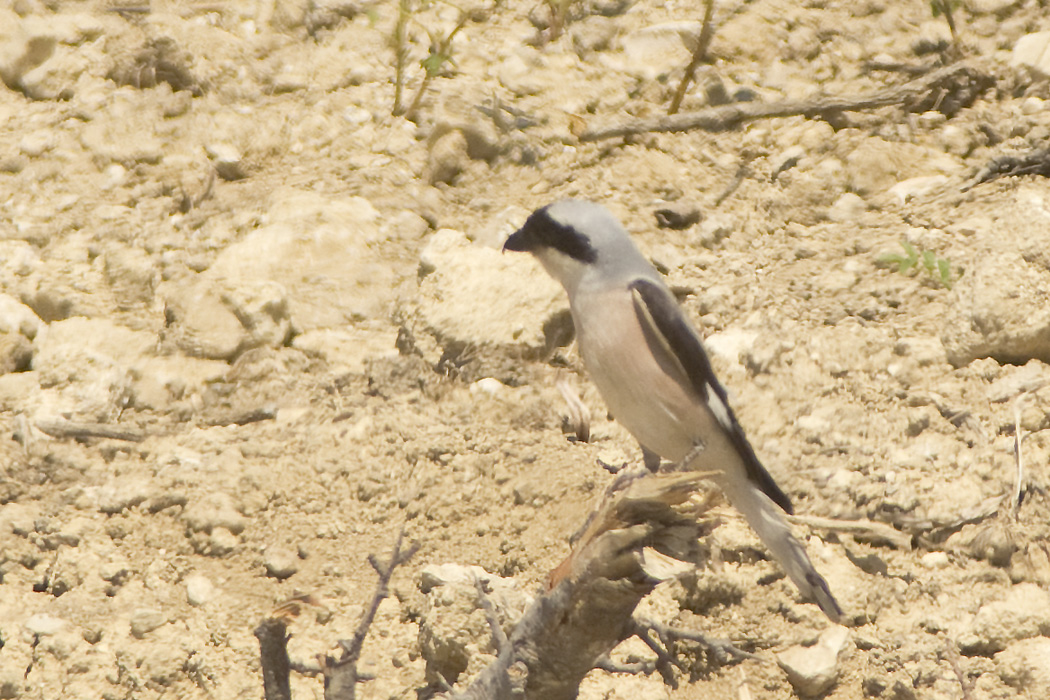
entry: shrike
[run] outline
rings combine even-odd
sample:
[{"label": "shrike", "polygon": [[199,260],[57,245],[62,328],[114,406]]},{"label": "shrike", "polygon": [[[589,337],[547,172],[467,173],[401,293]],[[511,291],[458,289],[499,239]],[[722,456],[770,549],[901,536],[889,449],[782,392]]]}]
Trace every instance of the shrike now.
[{"label": "shrike", "polygon": [[780,511],[792,513],[790,500],[760,463],[727,401],[726,392],[714,375],[699,336],[656,271],[635,246],[624,228],[606,208],[590,202],[566,199],[534,211],[523,226],[506,240],[503,250],[531,252],[567,292],[582,360],[613,416],[637,439],[644,451],[676,463],[689,460],[683,467],[718,471],[713,478],[732,505],[741,512],[804,596],[814,600],[830,619],[837,621],[842,612],[823,577],[815,570],[802,544],[795,538]]}]

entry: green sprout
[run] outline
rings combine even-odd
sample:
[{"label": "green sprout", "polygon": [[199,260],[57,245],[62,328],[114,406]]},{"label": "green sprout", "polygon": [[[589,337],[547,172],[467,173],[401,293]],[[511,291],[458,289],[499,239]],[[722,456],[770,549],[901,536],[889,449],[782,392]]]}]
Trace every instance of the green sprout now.
[{"label": "green sprout", "polygon": [[900,244],[905,254],[893,253],[887,253],[879,257],[878,264],[882,267],[894,268],[899,274],[907,274],[912,270],[924,269],[931,279],[950,291],[952,284],[952,273],[950,260],[938,257],[932,250],[920,250],[906,240],[902,240]]}]

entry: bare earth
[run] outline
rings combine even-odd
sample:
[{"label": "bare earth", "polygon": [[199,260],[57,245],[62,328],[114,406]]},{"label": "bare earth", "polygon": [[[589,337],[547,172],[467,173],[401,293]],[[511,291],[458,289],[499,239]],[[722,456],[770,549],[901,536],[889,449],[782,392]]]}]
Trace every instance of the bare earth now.
[{"label": "bare earth", "polygon": [[[397,575],[365,645],[360,698],[415,698],[440,690],[437,672],[463,685],[494,653],[481,611],[419,589],[424,567],[448,563],[479,566],[533,594],[569,550],[568,540],[612,477],[607,467],[641,460],[635,444],[608,416],[565,336],[564,298],[527,256],[500,256],[499,243],[534,208],[568,195],[601,201],[616,213],[673,284],[709,341],[714,364],[757,451],[804,516],[883,522],[897,530],[893,538],[799,523],[812,557],[847,611],[848,635],[828,635],[833,626],[793,588],[730,510],[710,542],[710,568],[661,586],[644,607],[651,617],[728,640],[762,658],[722,667],[685,644],[674,690],[657,675],[590,674],[581,698],[789,698],[815,691],[830,699],[1050,698],[1050,246],[1050,183],[1038,173],[969,184],[992,159],[1050,145],[1050,34],[1025,54],[1027,35],[1050,30],[1050,11],[1041,0],[964,0],[954,13],[972,90],[945,89],[920,105],[755,121],[738,128],[579,142],[581,132],[666,112],[699,32],[699,3],[572,3],[563,35],[551,37],[548,6],[512,0],[467,18],[410,117],[393,116],[397,3],[282,0],[206,3],[161,1],[119,12],[102,0],[10,0],[0,10],[0,223],[0,698],[262,698],[256,624],[293,594],[318,598],[291,626],[290,655],[307,670],[353,631],[376,582],[366,556],[386,554],[401,528],[421,549]],[[766,101],[869,93],[916,77],[899,66],[934,67],[953,50],[947,24],[925,1],[718,2],[713,42],[682,112],[724,99]],[[407,4],[404,108],[414,102],[432,37],[440,43],[462,17],[456,6]],[[808,692],[776,662],[828,646],[826,684]],[[559,379],[581,395],[592,416],[590,444],[571,441]],[[668,208],[702,215],[684,228],[658,228],[656,212]],[[320,676],[293,673],[294,698],[322,697]],[[919,257],[904,275],[879,258],[906,255],[905,240]],[[635,640],[614,654],[619,661],[655,658]],[[447,657],[453,647],[470,662],[459,679]],[[1020,462],[1026,497],[1013,511]]]}]

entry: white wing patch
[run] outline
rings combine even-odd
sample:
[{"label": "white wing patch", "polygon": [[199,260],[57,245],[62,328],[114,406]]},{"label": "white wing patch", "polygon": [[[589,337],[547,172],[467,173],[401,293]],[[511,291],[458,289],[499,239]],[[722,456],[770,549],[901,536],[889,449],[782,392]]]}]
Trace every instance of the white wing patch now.
[{"label": "white wing patch", "polygon": [[706,388],[707,400],[707,406],[714,415],[724,430],[733,431],[733,422],[730,416],[728,408],[713,388],[709,384]]}]

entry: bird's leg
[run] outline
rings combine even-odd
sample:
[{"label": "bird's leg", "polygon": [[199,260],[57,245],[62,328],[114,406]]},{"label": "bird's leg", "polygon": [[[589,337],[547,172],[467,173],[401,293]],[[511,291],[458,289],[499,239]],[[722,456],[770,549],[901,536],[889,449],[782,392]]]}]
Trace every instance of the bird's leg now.
[{"label": "bird's leg", "polygon": [[684,458],[666,471],[677,472],[694,471],[693,467],[693,463],[698,460],[706,448],[706,446],[702,441],[698,440]]}]

